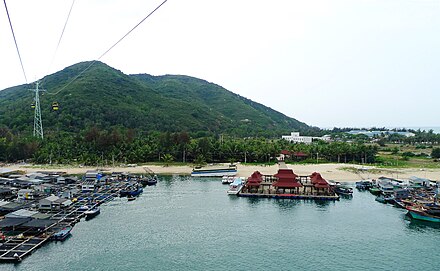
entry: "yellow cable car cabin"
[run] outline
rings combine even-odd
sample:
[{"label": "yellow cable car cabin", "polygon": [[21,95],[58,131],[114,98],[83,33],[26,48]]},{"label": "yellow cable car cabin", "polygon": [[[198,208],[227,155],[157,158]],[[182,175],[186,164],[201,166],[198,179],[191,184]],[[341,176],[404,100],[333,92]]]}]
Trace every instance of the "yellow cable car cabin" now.
[{"label": "yellow cable car cabin", "polygon": [[31,108],[34,109],[35,109],[36,105],[35,107],[35,103],[31,103]]},{"label": "yellow cable car cabin", "polygon": [[52,105],[52,110],[55,111],[59,110],[59,106],[58,102],[53,102]]}]

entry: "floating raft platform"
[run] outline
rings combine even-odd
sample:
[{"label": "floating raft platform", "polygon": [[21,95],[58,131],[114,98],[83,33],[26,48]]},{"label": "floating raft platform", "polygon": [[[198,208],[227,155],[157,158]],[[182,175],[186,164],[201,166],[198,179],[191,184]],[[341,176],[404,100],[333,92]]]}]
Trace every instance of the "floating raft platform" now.
[{"label": "floating raft platform", "polygon": [[291,199],[312,200],[338,200],[341,198],[337,195],[311,195],[291,194],[273,194],[253,193],[239,193],[238,196],[241,197],[262,198],[286,199]]},{"label": "floating raft platform", "polygon": [[265,198],[284,199],[318,200],[338,200],[340,199],[339,195],[335,193],[334,189],[319,173],[315,172],[310,175],[300,176],[295,174],[292,169],[287,168],[281,164],[277,174],[271,175],[262,175],[259,171],[255,171],[247,180],[237,195],[240,197]]},{"label": "floating raft platform", "polygon": [[0,258],[2,262],[18,262],[38,248],[50,239],[50,235],[45,236],[25,238],[21,239],[17,238],[11,239],[7,241],[0,246]]},{"label": "floating raft platform", "polygon": [[126,184],[120,186],[116,183],[111,186],[103,189],[98,193],[83,193],[74,204],[66,209],[60,210],[53,212],[47,212],[46,214],[50,215],[49,223],[40,231],[37,231],[37,234],[31,234],[37,230],[31,228],[26,230],[21,230],[17,231],[22,234],[20,238],[18,234],[2,242],[0,240],[0,262],[21,262],[25,257],[30,255],[34,251],[49,241],[53,240],[54,233],[67,226],[72,227],[81,220],[81,218],[85,217],[85,211],[80,208],[87,204],[90,208],[94,208],[102,204],[110,201],[117,197],[118,197],[120,190],[125,188]]}]

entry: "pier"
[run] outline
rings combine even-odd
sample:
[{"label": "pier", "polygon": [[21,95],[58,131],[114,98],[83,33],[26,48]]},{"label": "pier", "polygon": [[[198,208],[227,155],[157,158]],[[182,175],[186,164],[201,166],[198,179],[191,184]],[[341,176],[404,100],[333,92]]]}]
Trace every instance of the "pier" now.
[{"label": "pier", "polygon": [[[81,207],[86,206],[90,209],[97,207],[120,196],[120,191],[135,185],[140,185],[140,180],[136,178],[130,181],[121,178],[117,178],[98,186],[92,191],[84,191],[80,189],[73,203],[66,207],[55,210],[41,211],[41,213],[36,211],[26,210],[24,212],[35,213],[33,217],[23,217],[3,218],[0,222],[0,229],[2,229],[2,239],[0,245],[0,262],[19,262],[46,243],[53,240],[54,234],[67,227],[72,227],[82,219],[85,215],[85,210]],[[38,204],[38,200],[34,200],[34,206]],[[76,185],[80,187],[82,183],[87,183],[84,181]]]}]

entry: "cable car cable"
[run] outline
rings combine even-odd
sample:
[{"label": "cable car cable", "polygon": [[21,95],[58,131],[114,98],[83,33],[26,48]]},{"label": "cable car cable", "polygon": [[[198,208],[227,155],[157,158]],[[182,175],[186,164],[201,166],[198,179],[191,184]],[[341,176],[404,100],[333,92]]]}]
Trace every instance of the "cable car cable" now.
[{"label": "cable car cable", "polygon": [[52,66],[58,51],[62,39],[68,22],[74,5],[76,0],[73,0],[69,11],[64,25],[56,48],[52,59],[49,65],[48,69],[46,73],[48,74],[50,69]]},{"label": "cable car cable", "polygon": [[9,13],[6,2],[6,0],[3,0],[9,22],[11,30],[15,44],[18,55],[20,62],[21,66],[26,82],[27,84],[28,82],[24,67],[20,53],[19,49],[15,35],[12,24]]},{"label": "cable car cable", "polygon": [[97,59],[92,61],[92,63],[88,66],[58,91],[54,93],[47,93],[51,95],[56,95],[66,88],[71,84],[83,74],[93,65],[103,57],[118,44],[133,31],[141,24],[147,19],[155,12],[164,4],[169,0],[165,0],[159,5],[145,17],[121,38],[114,44],[108,49]]}]

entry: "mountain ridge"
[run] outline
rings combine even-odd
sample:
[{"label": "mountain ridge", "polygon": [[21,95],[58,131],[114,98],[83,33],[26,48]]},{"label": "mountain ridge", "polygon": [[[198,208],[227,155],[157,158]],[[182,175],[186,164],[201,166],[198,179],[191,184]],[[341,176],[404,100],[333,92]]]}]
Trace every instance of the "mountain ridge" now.
[{"label": "mountain ridge", "polygon": [[[313,131],[317,129],[268,107],[232,92],[214,83],[201,79],[185,75],[165,75],[155,76],[145,73],[128,75],[97,60],[91,67],[91,62],[83,62],[72,65],[41,79],[41,87],[49,90],[40,97],[44,129],[52,132],[56,131],[79,132],[91,126],[95,126],[105,129],[121,127],[136,129],[143,131],[174,131],[203,132],[214,134],[223,133],[240,136],[274,136],[294,130],[301,131]],[[11,87],[0,91],[0,124],[21,132],[31,132],[33,125],[33,112],[30,107],[34,97],[30,91],[33,86],[29,84]],[[50,106],[53,101],[59,102],[61,109],[57,112],[51,112]],[[78,76],[89,65],[89,70]],[[77,75],[76,80],[69,84]]]}]

